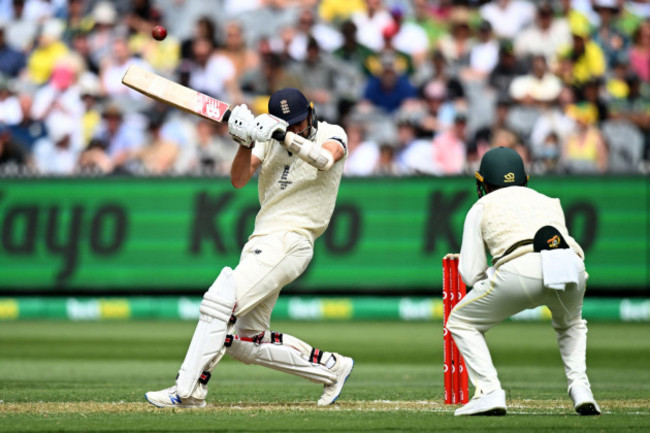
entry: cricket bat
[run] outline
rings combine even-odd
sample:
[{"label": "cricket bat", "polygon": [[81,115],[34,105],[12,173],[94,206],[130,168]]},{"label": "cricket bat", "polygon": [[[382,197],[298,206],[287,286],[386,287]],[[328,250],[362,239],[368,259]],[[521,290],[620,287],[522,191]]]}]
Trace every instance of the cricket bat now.
[{"label": "cricket bat", "polygon": [[226,103],[187,87],[147,70],[132,64],[127,70],[122,80],[123,84],[149,97],[182,110],[215,122],[227,122],[230,115],[230,105]]}]

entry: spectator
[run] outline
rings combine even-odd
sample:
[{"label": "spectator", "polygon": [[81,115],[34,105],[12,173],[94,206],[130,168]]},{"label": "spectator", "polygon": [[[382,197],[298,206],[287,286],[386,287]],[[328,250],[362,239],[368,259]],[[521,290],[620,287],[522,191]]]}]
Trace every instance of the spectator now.
[{"label": "spectator", "polygon": [[67,2],[65,14],[65,29],[63,39],[66,44],[70,46],[72,45],[73,38],[78,34],[86,34],[92,30],[93,22],[91,18],[86,16],[84,10],[87,2],[83,0],[68,0]]},{"label": "spectator", "polygon": [[482,18],[490,22],[497,37],[504,39],[512,39],[533,20],[535,13],[534,7],[531,2],[523,0],[496,0],[483,5],[480,9],[480,13]]},{"label": "spectator", "polygon": [[607,170],[608,164],[608,151],[604,140],[599,130],[595,127],[596,117],[593,107],[583,104],[569,106],[568,113],[576,122],[576,130],[568,136],[563,146],[561,160],[563,165],[567,168],[570,173],[585,174],[592,174],[603,173]]},{"label": "spectator", "polygon": [[27,161],[25,153],[21,147],[12,140],[12,135],[9,127],[0,123],[0,174],[5,174],[15,172],[15,170],[26,165]]},{"label": "spectator", "polygon": [[455,117],[453,126],[438,134],[433,141],[433,153],[436,164],[444,175],[458,175],[464,172],[466,165],[466,127],[467,119],[466,114],[462,112],[458,112]]},{"label": "spectator", "polygon": [[367,65],[367,61],[374,53],[371,49],[357,41],[357,28],[353,21],[347,20],[341,24],[341,31],[343,38],[343,42],[341,46],[333,52],[333,55],[351,68],[359,74],[371,75],[371,72]]},{"label": "spectator", "polygon": [[490,87],[495,90],[496,95],[505,95],[509,94],[511,84],[516,77],[526,74],[526,69],[520,61],[515,56],[512,44],[508,42],[502,42],[499,51],[499,59],[497,64],[490,74],[488,81]]},{"label": "spectator", "polygon": [[499,43],[493,37],[491,24],[487,21],[482,21],[479,26],[478,31],[478,40],[476,45],[472,47],[469,60],[469,66],[462,74],[463,78],[467,81],[475,80],[483,82],[489,75],[498,63],[499,55]]},{"label": "spectator", "polygon": [[381,51],[384,47],[384,41],[383,32],[386,27],[393,23],[393,19],[389,11],[385,8],[383,0],[365,0],[366,6],[365,11],[358,11],[353,13],[351,18],[357,28],[357,39],[360,43],[374,51]]},{"label": "spectator", "polygon": [[[424,0],[413,0],[413,15],[406,18],[406,21],[418,25],[424,31],[428,39],[428,46],[433,47],[437,46],[438,40],[447,32],[447,25],[444,19],[437,17],[434,13],[434,5],[430,5],[431,2]],[[444,7],[443,3],[449,3],[451,2],[440,1],[436,2],[439,6]]]},{"label": "spectator", "polygon": [[626,98],[615,99],[610,102],[610,114],[613,119],[620,119],[627,120],[637,126],[643,135],[644,139],[644,159],[650,162],[650,98],[642,92],[642,84],[640,79],[636,74],[630,73],[626,78],[626,82],[629,90]]},{"label": "spectator", "polygon": [[35,166],[39,173],[47,175],[70,175],[75,172],[80,149],[73,145],[72,137],[73,131],[72,124],[64,119],[57,121],[53,121],[48,127],[48,135],[40,139],[35,143],[33,154]]},{"label": "spectator", "polygon": [[61,40],[64,28],[62,22],[56,19],[52,19],[44,23],[38,41],[37,47],[29,54],[27,62],[27,68],[29,79],[37,85],[45,84],[50,78],[54,66],[59,59],[68,53],[69,49]]},{"label": "spectator", "polygon": [[6,78],[0,76],[0,126],[4,127],[10,125],[16,125],[23,121],[23,115],[18,97],[15,95],[13,83]]},{"label": "spectator", "polygon": [[617,0],[593,0],[593,8],[599,16],[599,26],[592,33],[592,40],[599,45],[605,57],[608,66],[610,67],[614,64],[619,53],[624,52],[628,50],[629,41],[623,33],[616,29],[616,21],[620,13],[621,9]]},{"label": "spectator", "polygon": [[557,174],[562,172],[560,163],[561,149],[561,141],[557,134],[553,132],[549,132],[542,140],[537,150],[537,154],[534,159],[531,165],[531,172],[539,174]]},{"label": "spectator", "polygon": [[54,128],[53,123],[62,121],[70,124],[70,138],[73,148],[78,149],[83,148],[83,140],[81,124],[84,109],[78,84],[79,77],[83,72],[84,65],[82,59],[76,54],[71,52],[58,60],[53,69],[50,80],[35,93],[31,114],[33,118],[44,122],[48,130]]},{"label": "spectator", "polygon": [[568,114],[570,106],[575,103],[575,96],[573,90],[569,87],[563,87],[556,103],[552,103],[544,107],[534,125],[530,137],[530,148],[533,159],[538,159],[547,157],[545,146],[548,146],[548,136],[554,135],[560,145],[566,141],[569,135],[573,133],[576,127],[575,122]]},{"label": "spectator", "polygon": [[610,71],[608,72],[605,84],[605,93],[608,101],[627,98],[629,91],[629,87],[626,81],[626,78],[629,73],[628,59],[626,53],[620,53],[617,57]]},{"label": "spectator", "polygon": [[338,122],[339,85],[339,78],[342,73],[340,66],[336,63],[333,57],[321,51],[319,44],[315,38],[310,37],[307,44],[307,54],[304,60],[296,63],[290,67],[290,71],[294,76],[302,77],[303,91],[307,98],[319,107],[319,116],[331,123]]},{"label": "spectator", "polygon": [[40,27],[30,20],[26,19],[24,12],[24,0],[11,0],[12,15],[5,24],[5,36],[7,44],[11,47],[21,52],[26,54],[32,51]]},{"label": "spectator", "polygon": [[462,82],[449,69],[445,58],[441,51],[435,50],[430,54],[428,63],[420,67],[413,78],[413,82],[419,87],[423,89],[432,81],[438,81],[444,84],[446,88],[446,93],[450,100],[465,98],[465,91]]},{"label": "spectator", "polygon": [[449,18],[451,27],[450,32],[439,39],[437,48],[441,51],[452,71],[457,71],[461,68],[469,65],[469,58],[471,50],[476,42],[471,35],[471,31],[469,25],[469,12],[467,8],[463,7],[454,7]]},{"label": "spectator", "polygon": [[158,175],[171,173],[177,158],[179,152],[178,145],[174,142],[161,136],[161,128],[164,121],[164,117],[155,112],[149,116],[147,129],[148,135],[143,146],[139,147],[129,155],[125,165],[130,172],[136,174],[147,174]]},{"label": "spectator", "polygon": [[382,74],[378,77],[371,77],[365,87],[363,97],[372,104],[383,109],[386,113],[392,113],[406,100],[416,96],[416,89],[410,82],[408,78],[405,74],[398,74],[394,64],[395,60],[393,56],[387,55],[382,60]]},{"label": "spectator", "polygon": [[432,136],[426,134],[421,127],[424,114],[424,110],[418,106],[413,104],[403,106],[396,114],[395,119],[397,126],[397,140],[398,146],[395,158],[400,174],[416,174],[441,175],[441,169],[437,164],[431,140]]},{"label": "spectator", "polygon": [[124,37],[122,28],[117,25],[117,11],[113,3],[105,0],[101,0],[94,5],[91,14],[94,24],[92,30],[89,35],[88,42],[90,49],[92,63],[101,66],[111,57],[112,50],[114,49],[117,37]]},{"label": "spectator", "polygon": [[483,155],[490,149],[493,138],[498,130],[508,130],[510,126],[508,121],[508,117],[513,101],[505,95],[501,95],[496,104],[495,118],[492,122],[477,129],[472,138],[467,144],[467,157],[468,169],[476,171]]},{"label": "spectator", "polygon": [[361,13],[365,8],[365,4],[364,0],[322,0],[319,2],[318,11],[319,17],[326,22],[335,24],[344,22],[350,19],[353,13]]},{"label": "spectator", "polygon": [[226,56],[215,53],[215,47],[208,38],[198,38],[194,40],[192,61],[186,64],[186,70],[188,82],[188,86],[200,92],[204,93],[221,100],[239,100],[240,93],[234,66],[232,62]]},{"label": "spectator", "polygon": [[646,83],[650,82],[650,19],[643,22],[635,33],[634,38],[634,44],[630,50],[629,59],[632,71],[636,73],[641,80]]},{"label": "spectator", "polygon": [[0,74],[10,77],[17,78],[26,66],[26,56],[21,52],[6,44],[5,33],[6,24],[0,22]]},{"label": "spectator", "polygon": [[[193,30],[193,34],[190,38],[183,39],[181,43],[180,54],[182,61],[192,60],[193,56],[193,45],[195,40],[199,38],[204,38],[211,42],[213,46],[217,47],[217,29],[213,20],[208,16],[200,16],[194,23]],[[226,41],[228,38],[228,30],[226,30]],[[245,42],[241,41],[245,44]]]},{"label": "spectator", "polygon": [[572,46],[561,50],[561,58],[571,66],[565,72],[564,77],[567,82],[574,85],[580,85],[588,81],[593,78],[599,78],[603,76],[606,70],[606,64],[604,54],[600,48],[589,36],[589,25],[586,18],[581,19],[575,18],[571,24],[572,38]]},{"label": "spectator", "polygon": [[416,68],[423,63],[430,46],[428,37],[426,32],[418,23],[405,19],[403,10],[396,6],[391,9],[391,15],[394,21],[393,25],[384,29],[384,35],[387,30],[392,31],[391,45],[396,50],[407,54],[413,61]]},{"label": "spectator", "polygon": [[128,39],[129,50],[135,55],[141,58],[156,70],[164,75],[170,76],[178,67],[180,60],[180,43],[174,35],[168,34],[164,40],[158,41],[151,37],[151,29],[157,25],[164,25],[163,15],[157,8],[147,8],[146,12],[142,12],[143,16],[138,16],[134,5],[134,10],[129,16],[134,29]]},{"label": "spectator", "polygon": [[280,55],[272,52],[267,40],[262,40],[260,43],[260,54],[261,62],[259,67],[247,72],[240,80],[242,90],[245,94],[247,99],[251,100],[254,111],[260,113],[265,112],[268,99],[274,91],[287,87],[302,88],[302,83],[299,78],[290,73],[287,69],[283,60]]},{"label": "spectator", "polygon": [[240,22],[236,21],[230,21],[225,24],[225,37],[223,45],[217,49],[217,53],[228,58],[234,66],[236,77],[242,77],[246,71],[259,67],[260,62],[259,54],[245,44],[244,31]]},{"label": "spectator", "polygon": [[55,5],[51,1],[47,0],[28,0],[25,2],[24,13],[25,19],[34,22],[43,22],[47,20],[55,17]]},{"label": "spectator", "polygon": [[399,166],[395,160],[396,149],[392,143],[386,142],[380,143],[379,152],[379,157],[376,165],[373,171],[373,175],[380,176],[397,176],[401,174]]},{"label": "spectator", "polygon": [[99,139],[94,138],[90,141],[85,149],[80,154],[77,165],[77,172],[83,174],[90,174],[103,175],[111,173],[114,169],[113,162],[107,152],[107,143]]},{"label": "spectator", "polygon": [[80,31],[71,34],[71,49],[82,58],[85,64],[85,69],[98,76],[100,72],[100,65],[95,62],[91,49],[89,37],[89,33]]},{"label": "spectator", "polygon": [[13,139],[26,153],[30,153],[33,149],[34,144],[40,139],[46,136],[46,130],[43,122],[32,117],[31,112],[33,104],[33,95],[27,91],[18,91],[18,98],[22,115],[22,120],[18,124],[11,126],[11,130]]},{"label": "spectator", "polygon": [[310,7],[303,7],[300,12],[297,22],[292,26],[293,30],[293,36],[288,46],[288,52],[291,57],[296,60],[301,61],[306,58],[309,43],[312,38],[316,40],[321,50],[328,53],[333,51],[341,46],[343,42],[343,38],[340,32],[329,26],[328,24],[317,22],[317,17],[314,12]]},{"label": "spectator", "polygon": [[408,53],[398,50],[393,44],[393,40],[398,30],[397,25],[393,23],[385,28],[382,33],[384,40],[384,44],[382,49],[370,55],[366,60],[366,66],[371,75],[378,76],[382,74],[382,59],[386,57],[391,57],[396,71],[399,75],[405,74],[410,77],[414,70],[414,64],[412,58]]},{"label": "spectator", "polygon": [[199,120],[196,126],[196,146],[193,147],[193,151],[186,171],[193,174],[206,175],[227,176],[230,172],[230,168],[237,149],[228,132],[227,124],[223,123],[218,124],[204,120]]},{"label": "spectator", "polygon": [[79,91],[83,105],[83,113],[81,118],[82,138],[82,144],[84,148],[88,145],[98,129],[101,121],[101,109],[99,105],[101,96],[101,90],[98,77],[88,71],[82,75],[78,81]]},{"label": "spectator", "polygon": [[437,79],[431,81],[424,87],[422,95],[424,99],[426,111],[421,125],[422,129],[433,135],[437,132],[442,131],[452,126],[455,117],[456,109],[452,101],[450,101],[448,89],[444,80]]},{"label": "spectator", "polygon": [[127,40],[123,38],[116,38],[113,43],[113,49],[112,54],[109,58],[105,58],[100,68],[100,78],[103,91],[106,96],[125,109],[134,110],[145,104],[149,103],[143,95],[123,85],[121,80],[127,70],[132,64],[148,70],[151,69],[149,65],[141,59],[135,56],[129,49]]},{"label": "spectator", "polygon": [[525,57],[537,55],[544,55],[549,65],[554,64],[555,59],[559,50],[571,43],[571,32],[568,24],[568,20],[554,17],[554,12],[550,3],[544,1],[539,4],[535,22],[527,28],[515,36],[514,43],[514,50],[517,57]]},{"label": "spectator", "polygon": [[509,91],[511,98],[520,104],[530,105],[549,102],[554,100],[559,96],[562,85],[560,79],[548,71],[546,59],[543,55],[538,55],[532,58],[532,69],[530,74],[523,76],[517,77],[512,81]]},{"label": "spectator", "polygon": [[609,116],[609,111],[607,105],[601,96],[603,92],[601,89],[602,83],[600,79],[592,79],[585,83],[579,90],[579,100],[592,105],[595,109],[597,114],[597,121],[599,124],[606,120]]},{"label": "spectator", "polygon": [[366,139],[366,125],[356,120],[351,120],[345,129],[348,137],[348,156],[345,161],[344,176],[368,176],[373,175],[379,162],[380,154],[379,146],[374,141]]},{"label": "spectator", "polygon": [[[299,11],[294,7],[288,7],[285,0],[266,0],[262,2],[262,6],[237,16],[237,18],[241,21],[243,28],[247,29],[246,37],[248,46],[253,46],[263,39],[270,39],[279,34],[282,29],[290,27],[296,22]],[[240,0],[236,3],[242,3]]]},{"label": "spectator", "polygon": [[110,104],[103,110],[103,121],[98,130],[97,134],[93,138],[106,143],[106,151],[111,159],[113,166],[117,169],[122,170],[122,166],[127,160],[129,156],[137,151],[144,143],[143,131],[139,128],[125,120],[122,110],[116,104]]}]

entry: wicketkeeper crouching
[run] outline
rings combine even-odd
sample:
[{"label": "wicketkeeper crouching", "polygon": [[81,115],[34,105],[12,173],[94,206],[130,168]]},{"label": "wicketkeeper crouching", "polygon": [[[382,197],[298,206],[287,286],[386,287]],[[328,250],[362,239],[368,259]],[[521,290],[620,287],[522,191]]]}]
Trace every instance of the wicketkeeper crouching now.
[{"label": "wicketkeeper crouching", "polygon": [[[568,383],[568,392],[578,413],[582,415],[597,415],[602,413],[592,394],[586,371],[586,321],[582,319],[582,307],[587,277],[583,260],[585,255],[578,243],[569,235],[560,201],[546,196],[527,187],[528,179],[522,159],[517,152],[509,148],[500,147],[489,150],[483,157],[476,178],[479,199],[469,211],[465,219],[459,263],[459,271],[464,282],[473,288],[452,310],[446,325],[465,361],[469,377],[476,388],[474,398],[455,411],[455,415],[506,415],[506,397],[491,359],[484,335],[488,330],[507,318],[525,309],[546,305],[552,314],[552,325],[556,332],[559,349]],[[488,267],[486,248],[492,257],[492,266]]]}]

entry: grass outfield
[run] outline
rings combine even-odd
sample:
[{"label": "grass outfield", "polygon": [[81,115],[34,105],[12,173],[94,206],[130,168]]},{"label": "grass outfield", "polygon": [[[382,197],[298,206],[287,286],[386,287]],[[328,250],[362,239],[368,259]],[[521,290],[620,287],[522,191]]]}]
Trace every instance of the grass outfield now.
[{"label": "grass outfield", "polygon": [[321,392],[320,385],[256,366],[246,366],[226,358],[213,373],[207,409],[167,410],[155,408],[144,401],[144,392],[170,386],[186,351],[195,323],[183,322],[6,322],[0,324],[0,432],[40,431],[165,432],[211,431],[216,432],[323,432],[327,431],[386,432],[452,431],[457,432],[593,432],[648,431],[650,420],[650,324],[590,323],[587,362],[593,390],[604,412],[602,417],[579,417],[571,407],[555,338],[549,323],[505,323],[488,333],[488,343],[508,397],[509,413],[506,417],[454,418],[453,407],[442,404],[442,340],[440,323],[406,322],[275,322],[274,329],[298,336],[323,349],[339,351],[355,357],[356,366],[338,402],[330,408],[318,408],[315,403]]}]

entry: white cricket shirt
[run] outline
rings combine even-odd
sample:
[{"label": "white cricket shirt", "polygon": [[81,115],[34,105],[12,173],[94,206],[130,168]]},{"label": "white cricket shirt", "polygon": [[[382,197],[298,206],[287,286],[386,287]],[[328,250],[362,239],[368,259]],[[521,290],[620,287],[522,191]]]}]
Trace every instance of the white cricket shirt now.
[{"label": "white cricket shirt", "polygon": [[318,128],[314,141],[319,148],[327,141],[336,141],[342,144],[346,153],[343,159],[337,162],[327,171],[320,171],[290,152],[278,142],[274,140],[256,143],[253,154],[262,161],[258,182],[258,191],[261,208],[256,218],[254,231],[251,237],[282,231],[293,231],[306,236],[312,243],[326,230],[333,212],[344,166],[344,161],[347,156],[347,136],[342,127],[318,121]]}]

